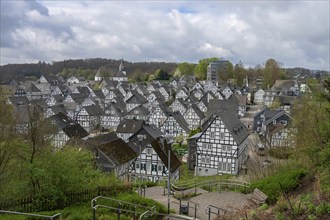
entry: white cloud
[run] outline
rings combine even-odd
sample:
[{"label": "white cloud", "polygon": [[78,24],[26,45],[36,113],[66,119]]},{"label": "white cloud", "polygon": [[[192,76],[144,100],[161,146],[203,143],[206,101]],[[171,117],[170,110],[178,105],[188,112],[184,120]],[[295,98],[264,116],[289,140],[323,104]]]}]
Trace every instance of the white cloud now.
[{"label": "white cloud", "polygon": [[[13,1],[3,0],[1,4],[1,64],[12,63],[19,63],[43,60],[47,62],[72,58],[104,57],[117,59],[122,58],[132,61],[148,61],[152,60],[181,62],[185,61],[197,63],[199,59],[207,57],[221,57],[236,62],[241,59],[244,64],[251,65],[263,64],[268,58],[274,58],[289,67],[298,66],[316,69],[329,69],[329,1],[321,1],[282,2],[274,1],[247,2],[241,1],[179,2],[153,2],[139,1],[135,2],[99,1]],[[12,8],[16,8],[13,13],[8,13]]]}]

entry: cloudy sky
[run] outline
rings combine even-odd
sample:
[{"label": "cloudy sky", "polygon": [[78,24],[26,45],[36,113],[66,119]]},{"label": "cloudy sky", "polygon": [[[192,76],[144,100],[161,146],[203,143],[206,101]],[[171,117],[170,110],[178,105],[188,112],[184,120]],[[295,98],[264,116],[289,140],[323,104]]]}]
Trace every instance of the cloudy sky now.
[{"label": "cloudy sky", "polygon": [[282,63],[286,67],[303,67],[313,69],[329,70],[329,46],[330,31],[329,16],[330,6],[328,0],[320,1],[236,1],[94,1],[60,1],[56,0],[48,1],[39,1],[1,0],[1,6],[1,65],[12,63],[22,63],[43,61],[47,62],[83,58],[102,58],[123,59],[133,61],[197,62],[201,58],[216,57],[230,60],[234,64],[241,60],[245,66],[253,66],[264,63],[268,58],[273,58]]}]

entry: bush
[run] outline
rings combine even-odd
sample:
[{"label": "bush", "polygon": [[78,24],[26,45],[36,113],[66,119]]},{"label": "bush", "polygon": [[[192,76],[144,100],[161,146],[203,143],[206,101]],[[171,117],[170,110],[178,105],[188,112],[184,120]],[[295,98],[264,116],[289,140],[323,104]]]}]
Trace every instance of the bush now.
[{"label": "bush", "polygon": [[251,183],[251,189],[258,188],[268,196],[267,203],[272,204],[276,202],[281,194],[282,193],[287,193],[297,188],[300,184],[302,179],[306,174],[306,170],[302,169],[292,170],[288,170],[282,169],[280,172],[272,176],[267,177],[261,180],[257,181]]},{"label": "bush", "polygon": [[269,155],[274,158],[281,159],[289,159],[293,153],[293,149],[289,147],[280,147],[276,148],[270,148],[268,151]]}]

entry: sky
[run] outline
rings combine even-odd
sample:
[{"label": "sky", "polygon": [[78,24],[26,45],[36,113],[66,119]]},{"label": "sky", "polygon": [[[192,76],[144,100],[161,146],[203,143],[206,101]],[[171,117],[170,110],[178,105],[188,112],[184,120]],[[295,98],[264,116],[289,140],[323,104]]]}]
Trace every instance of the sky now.
[{"label": "sky", "polygon": [[329,70],[330,56],[330,26],[329,22],[330,4],[328,0],[300,1],[272,1],[268,0],[246,1],[146,1],[80,1],[60,0],[44,1],[1,0],[0,66],[10,63],[34,63],[40,61],[50,62],[71,59],[99,58],[122,59],[133,62],[146,61],[183,62],[198,63],[199,59],[214,57],[228,60],[235,64],[241,61],[245,67],[263,65],[268,59],[272,58],[281,63],[285,67],[301,67],[318,70]]}]

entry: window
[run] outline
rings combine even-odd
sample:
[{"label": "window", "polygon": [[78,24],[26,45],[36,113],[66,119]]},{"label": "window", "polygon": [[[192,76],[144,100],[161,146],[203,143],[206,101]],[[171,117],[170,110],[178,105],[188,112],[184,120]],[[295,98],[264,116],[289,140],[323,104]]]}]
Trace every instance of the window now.
[{"label": "window", "polygon": [[226,151],[226,147],[227,146],[223,145],[222,144],[221,149],[223,152]]},{"label": "window", "polygon": [[162,171],[162,165],[158,165],[158,171]]},{"label": "window", "polygon": [[152,164],[151,169],[151,171],[157,171],[157,165]]},{"label": "window", "polygon": [[204,163],[209,164],[210,162],[210,157],[208,156],[202,156],[201,158],[201,162]]},{"label": "window", "polygon": [[136,165],[136,169],[139,169],[140,165],[138,162]]},{"label": "window", "polygon": [[224,140],[225,138],[225,134],[226,133],[222,132],[220,134],[220,140]]},{"label": "window", "polygon": [[227,146],[227,152],[231,152],[232,148],[231,150],[231,146]]},{"label": "window", "polygon": [[210,136],[211,138],[215,138],[215,132],[210,132]]},{"label": "window", "polygon": [[203,149],[206,149],[207,148],[207,144],[205,143],[203,143],[202,146]]},{"label": "window", "polygon": [[152,153],[152,149],[151,148],[147,148],[147,155],[151,155]]},{"label": "window", "polygon": [[208,150],[212,150],[212,144],[208,144]]}]

